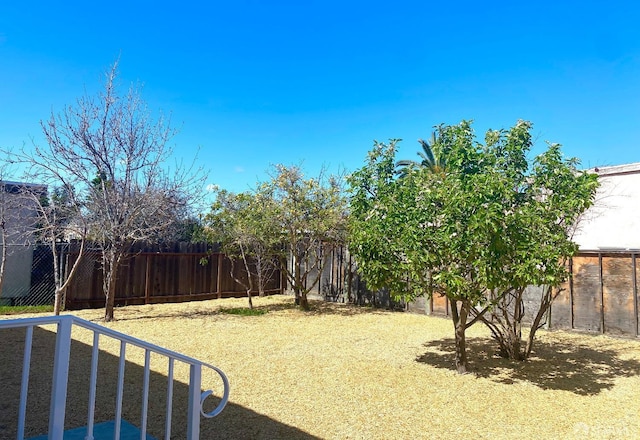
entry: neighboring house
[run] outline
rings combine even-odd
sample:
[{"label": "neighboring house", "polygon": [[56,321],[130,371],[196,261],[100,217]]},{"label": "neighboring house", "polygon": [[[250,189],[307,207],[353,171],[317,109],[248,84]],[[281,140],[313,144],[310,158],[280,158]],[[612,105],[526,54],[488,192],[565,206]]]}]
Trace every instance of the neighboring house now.
[{"label": "neighboring house", "polygon": [[584,215],[577,227],[573,240],[578,244],[581,251],[594,250],[640,250],[640,162],[629,164],[594,168],[588,171],[598,173],[600,185],[597,192],[595,203]]},{"label": "neighboring house", "polygon": [[24,194],[25,190],[36,196],[47,195],[47,185],[6,181],[0,181],[0,226],[3,237],[0,241],[0,252],[5,244],[7,248],[7,256],[2,289],[0,293],[0,304],[15,303],[17,298],[29,296],[31,285],[31,271],[33,256],[33,231],[37,221],[36,202]]}]

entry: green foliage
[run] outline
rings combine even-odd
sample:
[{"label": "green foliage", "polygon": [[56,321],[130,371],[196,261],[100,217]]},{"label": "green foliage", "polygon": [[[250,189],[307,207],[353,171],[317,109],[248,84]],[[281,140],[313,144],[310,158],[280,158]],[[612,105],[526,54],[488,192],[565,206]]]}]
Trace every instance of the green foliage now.
[{"label": "green foliage", "polygon": [[307,293],[319,283],[323,256],[333,248],[345,243],[346,199],[343,194],[341,178],[334,176],[326,176],[322,173],[316,178],[306,178],[299,167],[293,166],[276,165],[270,180],[259,186],[258,193],[273,202],[273,220],[276,227],[273,231],[277,233],[281,244],[280,253],[281,270],[285,273],[296,297],[296,301],[304,309],[308,309]]},{"label": "green foliage", "polygon": [[[530,161],[526,158],[532,146],[530,122],[520,121],[510,129],[487,132],[484,145],[477,142],[470,122],[464,121],[456,126],[438,126],[433,149],[446,168],[411,167],[399,178],[394,172],[394,159],[397,141],[393,140],[388,144],[376,143],[365,166],[350,176],[351,212],[349,227],[349,245],[363,277],[371,288],[389,287],[392,294],[410,300],[417,296],[438,294],[446,296],[454,308],[460,305],[461,316],[454,312],[454,321],[466,313],[475,314],[476,306],[490,306],[505,293],[533,284],[558,286],[568,276],[563,260],[577,250],[571,239],[571,232],[580,215],[592,203],[597,185],[597,176],[578,171],[576,159],[564,159],[557,144],[550,145],[547,151]],[[468,327],[469,323],[454,322]]]},{"label": "green foliage", "polygon": [[322,174],[317,178],[305,178],[300,167],[277,165],[269,181],[258,184],[255,191],[237,194],[219,189],[210,213],[204,217],[205,230],[208,240],[221,243],[223,251],[228,255],[243,258],[248,271],[246,256],[255,259],[257,265],[263,260],[267,267],[275,265],[286,275],[300,305],[304,308],[309,307],[305,296],[317,284],[320,274],[319,268],[322,263],[322,248],[326,251],[339,244],[344,243],[345,231],[346,202],[339,179],[333,176],[325,178]]},{"label": "green foliage", "polygon": [[32,313],[50,313],[54,310],[53,306],[49,305],[43,305],[41,306],[0,306],[0,315],[12,315]]},{"label": "green foliage", "polygon": [[204,217],[203,222],[206,227],[202,232],[203,236],[210,242],[217,242],[221,244],[223,252],[232,257],[242,257],[243,253],[247,256],[254,257],[273,252],[278,240],[277,234],[279,231],[273,221],[275,207],[272,200],[263,194],[246,192],[237,194],[221,189],[216,192],[216,199],[211,208],[210,212]]},{"label": "green foliage", "polygon": [[596,176],[576,170],[577,160],[563,160],[559,145],[553,144],[530,164],[526,156],[531,147],[530,123],[521,121],[508,131],[491,131],[487,133],[488,145],[476,143],[469,121],[453,126],[439,126],[438,146],[447,164],[446,173],[436,173],[428,168],[415,168],[400,179],[392,172],[397,141],[388,144],[376,143],[365,166],[350,176],[351,194],[350,247],[367,282],[374,288],[392,287],[396,294],[408,297],[436,291],[454,297],[482,301],[485,290],[539,284],[560,285],[568,276],[562,259],[577,250],[570,239],[571,229],[580,215],[592,202],[597,185]]},{"label": "green foliage", "polygon": [[220,313],[229,314],[243,316],[260,316],[268,313],[268,310],[263,308],[224,308],[220,309]]}]

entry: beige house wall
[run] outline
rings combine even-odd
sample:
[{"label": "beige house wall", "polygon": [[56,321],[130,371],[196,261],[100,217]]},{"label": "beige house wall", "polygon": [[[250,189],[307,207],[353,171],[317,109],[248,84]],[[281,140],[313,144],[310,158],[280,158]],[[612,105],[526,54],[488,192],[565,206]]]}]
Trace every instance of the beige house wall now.
[{"label": "beige house wall", "polygon": [[598,172],[600,184],[593,207],[588,210],[579,223],[573,239],[579,246],[581,250],[640,250],[640,163],[596,168],[590,171]]}]

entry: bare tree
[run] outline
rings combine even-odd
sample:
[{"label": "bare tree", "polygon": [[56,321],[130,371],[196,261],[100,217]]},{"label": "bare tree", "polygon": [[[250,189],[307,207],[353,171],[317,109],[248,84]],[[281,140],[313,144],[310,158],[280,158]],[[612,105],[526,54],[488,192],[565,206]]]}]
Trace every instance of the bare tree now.
[{"label": "bare tree", "polygon": [[[32,206],[37,213],[37,223],[32,236],[37,237],[39,241],[47,244],[51,251],[53,259],[53,272],[55,288],[54,299],[54,314],[59,315],[63,307],[64,293],[76,273],[84,254],[87,232],[87,220],[82,208],[83,204],[77,197],[73,188],[63,187],[55,187],[46,193],[30,191],[26,188],[22,192],[23,199]],[[61,245],[68,244],[73,241],[78,245],[78,254],[70,266],[63,264],[61,252]],[[67,269],[63,274],[63,267]]]},{"label": "bare tree", "polygon": [[[273,215],[275,207],[272,200],[262,195],[248,192],[235,194],[222,189],[216,191],[216,199],[211,208],[210,212],[204,218],[205,228],[203,232],[204,238],[211,242],[220,244],[224,253],[228,256],[231,263],[230,274],[233,279],[244,288],[247,294],[249,308],[253,308],[252,295],[254,288],[254,277],[257,282],[260,297],[265,295],[265,285],[273,278],[278,268],[277,251],[280,247],[274,229]],[[236,261],[242,262],[244,272],[239,273],[236,269]]]},{"label": "bare tree", "polygon": [[295,296],[295,303],[305,310],[310,309],[307,296],[320,281],[325,255],[346,242],[346,223],[347,201],[342,188],[343,180],[341,176],[325,175],[323,169],[317,178],[305,179],[302,169],[297,166],[276,165],[269,181],[260,185],[257,191],[263,198],[270,199],[273,209],[270,218],[274,239],[281,243],[279,256],[280,268],[285,274]]},{"label": "bare tree", "polygon": [[172,168],[165,165],[173,151],[166,145],[176,132],[163,117],[153,118],[141,98],[139,86],[131,86],[125,94],[119,94],[117,82],[117,62],[107,71],[104,88],[96,97],[84,96],[40,124],[48,145],[42,147],[37,145],[30,151],[23,150],[17,159],[27,163],[44,180],[57,181],[59,186],[74,190],[73,203],[77,213],[81,213],[87,224],[87,236],[99,249],[102,255],[103,289],[105,296],[105,321],[112,321],[116,292],[116,280],[118,269],[134,243],[156,237],[174,221],[176,212],[182,212],[202,189],[203,173],[177,163]]}]

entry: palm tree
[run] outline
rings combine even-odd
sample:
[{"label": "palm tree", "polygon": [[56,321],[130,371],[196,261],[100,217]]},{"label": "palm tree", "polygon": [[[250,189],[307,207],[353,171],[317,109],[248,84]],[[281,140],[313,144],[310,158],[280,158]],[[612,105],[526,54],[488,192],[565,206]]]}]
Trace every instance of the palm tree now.
[{"label": "palm tree", "polygon": [[400,160],[395,163],[396,173],[402,177],[406,176],[410,169],[415,168],[426,168],[435,173],[443,172],[445,168],[445,162],[443,158],[438,155],[434,148],[438,141],[435,131],[434,133],[433,131],[429,142],[422,139],[417,140],[421,144],[422,150],[417,153],[421,159],[420,163],[412,160]]}]

